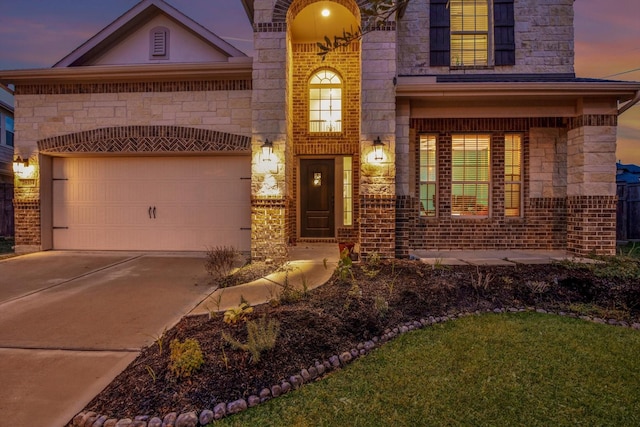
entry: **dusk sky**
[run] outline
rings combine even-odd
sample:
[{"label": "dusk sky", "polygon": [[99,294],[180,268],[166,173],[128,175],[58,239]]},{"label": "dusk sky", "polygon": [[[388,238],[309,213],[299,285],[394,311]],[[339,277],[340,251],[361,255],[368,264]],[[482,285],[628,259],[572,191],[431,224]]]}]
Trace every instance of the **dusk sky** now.
[{"label": "dusk sky", "polygon": [[[51,66],[136,4],[136,0],[0,0],[0,69],[44,68]],[[599,78],[640,81],[640,0],[575,0],[575,69],[577,76]],[[168,3],[241,50],[251,55],[252,45],[252,30],[240,0],[167,0]],[[637,105],[620,117],[618,131],[618,158],[624,163],[640,164],[640,105]]]}]

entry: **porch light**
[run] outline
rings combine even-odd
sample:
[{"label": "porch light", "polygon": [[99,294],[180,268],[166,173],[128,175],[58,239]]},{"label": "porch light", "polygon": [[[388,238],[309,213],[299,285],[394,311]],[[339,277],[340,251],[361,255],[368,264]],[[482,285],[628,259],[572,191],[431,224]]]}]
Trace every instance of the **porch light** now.
[{"label": "porch light", "polygon": [[261,145],[262,155],[262,161],[268,161],[268,162],[272,161],[273,149],[273,142],[272,142],[267,139],[266,139],[264,143]]},{"label": "porch light", "polygon": [[372,143],[374,151],[374,160],[377,161],[382,161],[384,158],[384,154],[383,149],[385,144],[381,141],[380,137],[378,136]]},{"label": "porch light", "polygon": [[14,158],[13,163],[13,169],[14,173],[20,176],[24,175],[27,170],[29,166],[29,162],[28,158],[24,159],[19,155]]}]

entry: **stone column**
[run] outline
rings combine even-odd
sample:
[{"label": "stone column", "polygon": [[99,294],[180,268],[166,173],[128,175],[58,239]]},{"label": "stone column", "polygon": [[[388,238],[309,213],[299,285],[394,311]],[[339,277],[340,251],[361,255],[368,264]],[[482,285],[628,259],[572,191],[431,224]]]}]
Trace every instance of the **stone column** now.
[{"label": "stone column", "polygon": [[583,115],[575,118],[569,123],[567,157],[567,251],[580,255],[596,254],[601,255],[615,255],[616,235],[616,208],[617,202],[615,178],[616,170],[616,135],[617,117],[613,115]]},{"label": "stone column", "polygon": [[[365,260],[369,254],[376,253],[385,258],[395,257],[396,154],[396,115],[394,79],[396,75],[396,39],[395,22],[389,22],[385,27],[366,35],[362,42],[362,55],[361,158],[360,203],[361,208],[360,221],[360,251]],[[381,160],[375,159],[372,142],[379,137],[384,144],[384,154]]]},{"label": "stone column", "polygon": [[[252,258],[261,260],[269,258],[284,259],[287,253],[288,233],[288,210],[289,186],[291,171],[289,141],[287,119],[287,92],[288,72],[286,26],[284,23],[268,23],[254,24],[254,48],[252,110],[252,237],[251,247]],[[267,139],[273,143],[273,153],[269,160],[264,159],[261,147]],[[256,17],[261,17],[260,11],[256,8]]]}]

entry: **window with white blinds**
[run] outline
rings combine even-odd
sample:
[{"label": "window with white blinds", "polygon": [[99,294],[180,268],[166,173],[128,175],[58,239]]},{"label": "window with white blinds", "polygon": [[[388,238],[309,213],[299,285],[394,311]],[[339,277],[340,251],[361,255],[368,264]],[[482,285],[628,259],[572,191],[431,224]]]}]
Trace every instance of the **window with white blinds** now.
[{"label": "window with white blinds", "polygon": [[452,135],[452,181],[451,212],[453,216],[489,216],[490,165],[490,135],[466,134]]},{"label": "window with white blinds", "polygon": [[520,134],[507,134],[505,137],[505,186],[505,216],[510,217],[522,216],[522,183],[523,179],[522,166],[522,139]]},{"label": "window with white blinds", "polygon": [[429,217],[435,217],[437,203],[436,199],[437,177],[437,139],[436,135],[420,135],[420,156],[419,160],[420,176],[420,182],[419,186],[420,196],[420,216]]},{"label": "window with white blinds", "polygon": [[488,66],[489,36],[489,7],[488,0],[450,0],[449,4],[450,10],[450,24],[451,38],[450,50],[451,60],[450,65],[454,67],[459,66],[463,67],[470,66]]},{"label": "window with white blinds", "polygon": [[338,74],[330,70],[321,70],[312,76],[309,83],[309,132],[342,132],[342,82]]}]

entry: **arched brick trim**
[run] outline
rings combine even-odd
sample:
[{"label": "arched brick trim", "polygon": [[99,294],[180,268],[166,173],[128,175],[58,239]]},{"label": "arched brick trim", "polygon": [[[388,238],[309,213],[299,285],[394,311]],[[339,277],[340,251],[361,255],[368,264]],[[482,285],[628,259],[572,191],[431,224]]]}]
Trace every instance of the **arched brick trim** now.
[{"label": "arched brick trim", "polygon": [[[278,0],[274,6],[272,22],[275,23],[287,23],[287,15],[294,0]],[[357,17],[360,13],[360,9],[368,0],[331,0],[343,6],[349,10]],[[291,16],[294,17],[303,9],[307,6],[321,0],[301,0],[294,5],[294,9],[291,10]]]},{"label": "arched brick trim", "polygon": [[251,137],[210,130],[175,126],[125,126],[104,128],[70,134],[44,139],[38,142],[39,151],[44,154],[51,153],[150,153],[217,152],[242,152],[249,153],[251,149]]}]

